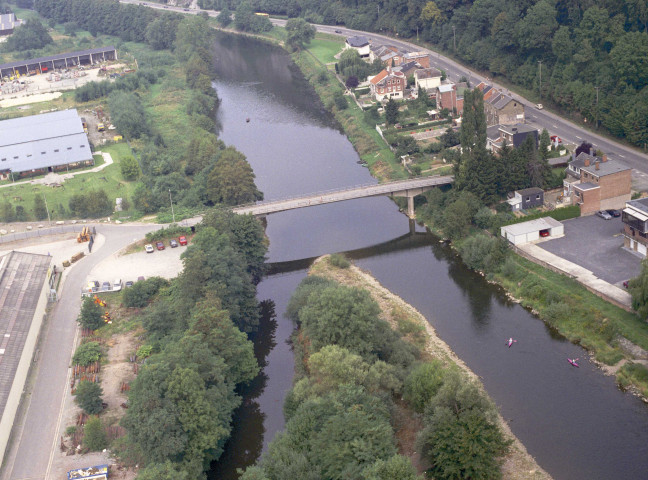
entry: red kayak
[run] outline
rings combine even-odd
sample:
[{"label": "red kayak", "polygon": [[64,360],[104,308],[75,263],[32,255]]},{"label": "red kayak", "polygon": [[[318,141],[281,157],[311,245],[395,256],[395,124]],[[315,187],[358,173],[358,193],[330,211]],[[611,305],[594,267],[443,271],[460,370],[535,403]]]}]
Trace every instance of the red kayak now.
[{"label": "red kayak", "polygon": [[571,365],[575,367],[579,367],[578,362],[577,364],[578,359],[577,358],[573,359],[567,358],[567,360]]}]

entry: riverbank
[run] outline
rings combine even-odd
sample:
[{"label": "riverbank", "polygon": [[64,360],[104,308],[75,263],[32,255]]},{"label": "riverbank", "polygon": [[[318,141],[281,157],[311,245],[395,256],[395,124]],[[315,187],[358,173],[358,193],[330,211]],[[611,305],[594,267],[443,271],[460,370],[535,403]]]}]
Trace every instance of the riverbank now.
[{"label": "riverbank", "polygon": [[[483,388],[480,380],[437,334],[430,322],[412,306],[385,288],[372,276],[353,265],[348,268],[334,268],[326,259],[330,257],[326,256],[316,260],[309,271],[309,275],[316,275],[330,279],[342,285],[367,290],[380,307],[383,319],[389,323],[392,328],[404,334],[406,338],[424,351],[429,360],[438,359],[446,366],[454,365],[460,369],[465,375]],[[505,434],[512,442],[511,447],[502,464],[503,479],[550,479],[549,474],[543,470],[526,450],[524,446],[513,434],[502,416],[498,413],[498,422]],[[420,464],[420,459],[414,450],[400,452],[410,457],[415,465]]]},{"label": "riverbank", "polygon": [[[648,397],[648,370],[643,363],[646,359],[635,353],[648,351],[648,326],[634,315],[601,299],[573,280],[527,261],[518,255],[512,254],[516,273],[510,277],[499,272],[487,276],[489,280],[497,283],[545,322],[573,343],[583,346],[606,374],[615,375],[618,385],[633,392],[645,401]],[[333,98],[336,92],[343,91],[343,87],[322,61],[309,50],[292,54],[293,59],[314,88],[327,109],[332,112],[374,177],[381,181],[385,181],[406,176],[406,172],[377,133],[363,121],[363,111],[353,102],[349,102],[349,107],[341,110],[336,107]],[[417,217],[434,232],[443,237],[443,231],[436,226],[431,218],[420,214],[417,208]],[[537,295],[538,287],[532,292],[532,287],[540,284],[543,292],[552,291],[555,295]],[[470,236],[482,231],[473,228]],[[561,307],[556,306],[555,296],[560,300]],[[626,348],[629,343],[638,348]],[[517,272],[524,272],[524,276],[517,276]]]}]

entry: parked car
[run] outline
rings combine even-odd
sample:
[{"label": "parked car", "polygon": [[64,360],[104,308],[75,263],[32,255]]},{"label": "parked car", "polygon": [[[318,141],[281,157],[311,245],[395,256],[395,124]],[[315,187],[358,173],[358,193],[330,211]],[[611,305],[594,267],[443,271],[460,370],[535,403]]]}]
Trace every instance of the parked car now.
[{"label": "parked car", "polygon": [[539,103],[540,104],[536,104],[535,107],[540,110],[544,109],[543,108],[543,105]]},{"label": "parked car", "polygon": [[158,241],[157,243],[156,241],[156,246],[157,250],[164,250],[165,248],[165,246],[163,242],[162,241]]},{"label": "parked car", "polygon": [[128,288],[133,286],[134,282],[132,281],[126,281],[125,284],[125,288]]},{"label": "parked car", "polygon": [[102,289],[110,289],[111,287],[111,286],[110,282],[106,281],[105,280],[102,284]]},{"label": "parked car", "polygon": [[145,277],[143,276],[138,276],[137,282],[138,280],[138,282],[140,281],[144,281],[145,279]]},{"label": "parked car", "polygon": [[146,253],[153,253],[154,251],[154,249],[152,245],[151,244],[147,244],[146,243],[145,248]]},{"label": "parked car", "polygon": [[550,235],[550,233],[548,229],[544,229],[539,232],[540,237],[549,237]]},{"label": "parked car", "polygon": [[550,137],[551,142],[554,143],[562,143],[562,139],[556,135],[554,135]]},{"label": "parked car", "polygon": [[175,248],[178,247],[178,243],[175,239],[171,239],[169,243],[171,248]]},{"label": "parked car", "polygon": [[188,242],[185,236],[180,236],[178,239],[180,245],[186,246]]},{"label": "parked car", "polygon": [[342,31],[340,30],[335,30],[335,33],[338,34],[342,34]]},{"label": "parked car", "polygon": [[597,212],[596,215],[606,220],[608,220],[612,219],[612,216],[606,211],[602,210]]},{"label": "parked car", "polygon": [[605,211],[613,217],[619,217],[621,216],[621,212],[618,210],[613,209],[609,209]]},{"label": "parked car", "polygon": [[113,291],[120,291],[122,288],[122,280],[120,279],[115,279],[113,282]]}]

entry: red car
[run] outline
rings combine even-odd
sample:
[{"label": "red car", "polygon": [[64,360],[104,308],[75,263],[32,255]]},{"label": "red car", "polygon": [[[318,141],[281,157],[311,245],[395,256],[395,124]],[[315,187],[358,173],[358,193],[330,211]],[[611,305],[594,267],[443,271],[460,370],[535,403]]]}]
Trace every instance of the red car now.
[{"label": "red car", "polygon": [[163,242],[160,241],[156,243],[156,246],[157,250],[164,250],[165,248],[165,244],[164,246]]},{"label": "red car", "polygon": [[539,233],[540,237],[548,237],[550,234],[549,230],[547,229],[543,230],[542,229]]},{"label": "red car", "polygon": [[180,236],[178,239],[178,241],[180,244],[181,245],[186,246],[188,242],[185,236]]}]

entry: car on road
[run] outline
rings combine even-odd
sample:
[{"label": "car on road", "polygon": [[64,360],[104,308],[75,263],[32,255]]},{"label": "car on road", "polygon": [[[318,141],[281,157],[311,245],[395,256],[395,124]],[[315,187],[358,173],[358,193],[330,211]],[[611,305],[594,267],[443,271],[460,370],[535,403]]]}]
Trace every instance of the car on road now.
[{"label": "car on road", "polygon": [[543,104],[539,103],[540,104],[536,104],[535,106],[538,110],[542,110],[543,108]]},{"label": "car on road", "polygon": [[552,135],[550,138],[550,141],[553,143],[562,143],[562,139],[556,135]]},{"label": "car on road", "polygon": [[183,8],[183,10],[187,12],[191,10],[188,8]]},{"label": "car on road", "polygon": [[342,31],[340,30],[335,30],[335,33],[340,34],[342,34]]},{"label": "car on road", "polygon": [[596,212],[596,215],[606,220],[608,220],[612,219],[612,217],[607,211],[603,210]]},{"label": "car on road", "polygon": [[179,244],[185,246],[188,244],[187,240],[185,236],[180,236],[178,239]]},{"label": "car on road", "polygon": [[165,246],[163,242],[162,241],[158,241],[157,243],[156,241],[156,246],[157,250],[164,250],[165,248]]},{"label": "car on road", "polygon": [[613,209],[609,209],[605,211],[613,217],[620,217],[621,215],[620,211],[618,210]]},{"label": "car on road", "polygon": [[132,281],[126,281],[125,284],[125,288],[128,288],[133,286],[134,282]]},{"label": "car on road", "polygon": [[548,229],[543,229],[545,230],[540,230],[539,234],[541,238],[542,237],[549,237],[550,234]]},{"label": "car on road", "polygon": [[153,253],[154,251],[154,249],[152,245],[151,244],[147,244],[146,243],[145,248],[146,253]]},{"label": "car on road", "polygon": [[178,247],[178,243],[175,239],[171,239],[169,243],[169,244],[171,248],[175,248]]}]

